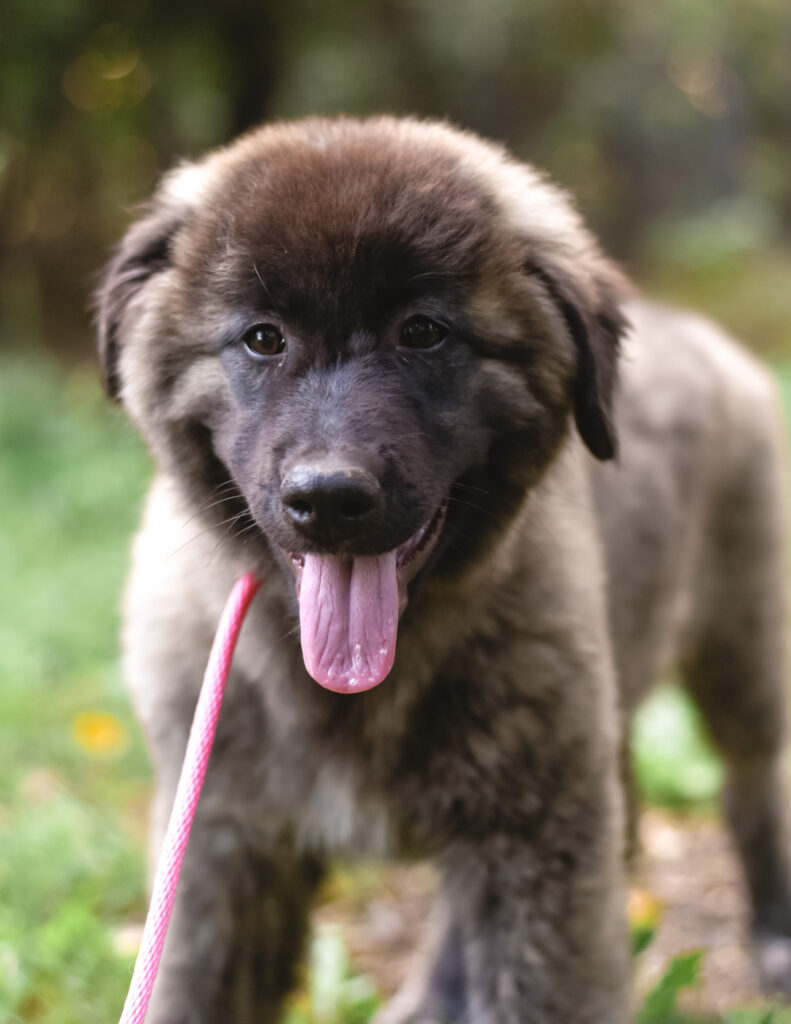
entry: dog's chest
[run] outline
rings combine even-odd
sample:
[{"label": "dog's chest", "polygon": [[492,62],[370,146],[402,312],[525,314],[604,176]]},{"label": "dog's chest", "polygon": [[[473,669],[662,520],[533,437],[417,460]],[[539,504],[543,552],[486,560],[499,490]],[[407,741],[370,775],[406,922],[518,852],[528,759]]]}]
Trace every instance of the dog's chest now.
[{"label": "dog's chest", "polygon": [[341,764],[323,764],[316,774],[312,785],[306,791],[295,822],[296,832],[300,844],[310,848],[320,848],[332,853],[342,853],[355,856],[382,857],[392,853],[393,841],[392,821],[384,800],[363,791],[358,778]]}]

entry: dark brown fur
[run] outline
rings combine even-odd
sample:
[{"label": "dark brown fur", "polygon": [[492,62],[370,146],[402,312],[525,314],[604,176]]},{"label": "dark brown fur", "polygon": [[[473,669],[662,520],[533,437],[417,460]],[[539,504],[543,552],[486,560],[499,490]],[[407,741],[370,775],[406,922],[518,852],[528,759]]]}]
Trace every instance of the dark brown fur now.
[{"label": "dark brown fur", "polygon": [[[781,454],[770,386],[761,370],[707,325],[636,302],[559,191],[494,147],[441,125],[382,119],[273,125],[170,177],[110,264],[99,297],[100,348],[106,380],[144,432],[158,465],[127,598],[125,670],[159,768],[155,834],[161,835],[210,638],[232,579],[251,568],[266,579],[241,641],[152,1014],[154,1024],[273,1022],[291,981],[313,889],[325,858],[335,852],[432,855],[443,878],[437,968],[420,973],[380,1020],[477,1024],[620,1024],[628,1017],[628,958],[623,900],[623,829],[618,767],[623,722],[662,667],[681,661],[729,765],[731,818],[754,898],[759,961],[769,986],[789,987],[791,907],[776,768],[782,741],[783,617]],[[410,585],[393,671],[376,689],[349,697],[323,690],[306,674],[295,633],[296,601],[288,551],[378,554],[402,544],[444,501],[448,516],[428,563]],[[382,500],[353,534],[307,533],[288,513],[283,484],[297,461],[334,459],[339,453],[378,485]],[[416,312],[448,324],[448,339],[428,352],[404,347],[400,326]],[[282,356],[256,361],[241,341],[250,323],[276,322],[286,340]],[[635,325],[618,391],[615,371],[628,317]],[[725,686],[731,707],[725,716],[715,692]],[[620,436],[620,466],[601,466],[615,451]],[[728,613],[714,612],[727,592]]]}]

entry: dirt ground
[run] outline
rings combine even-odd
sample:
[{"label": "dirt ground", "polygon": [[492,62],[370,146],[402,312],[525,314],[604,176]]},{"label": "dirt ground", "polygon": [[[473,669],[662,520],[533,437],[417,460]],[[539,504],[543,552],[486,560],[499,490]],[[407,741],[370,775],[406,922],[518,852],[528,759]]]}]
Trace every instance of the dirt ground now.
[{"label": "dirt ground", "polygon": [[[643,852],[632,883],[639,901],[655,906],[658,924],[656,939],[639,958],[636,983],[639,991],[646,991],[662,973],[673,954],[698,949],[705,949],[702,985],[684,997],[685,1010],[706,1015],[717,1014],[735,1006],[756,1003],[758,996],[751,964],[742,943],[745,933],[746,907],[739,882],[736,864],[719,823],[651,809],[643,815],[640,834]],[[319,911],[319,921],[341,924],[355,968],[374,977],[384,994],[395,990],[407,974],[410,954],[417,947],[427,916],[435,881],[429,867],[419,867],[364,871],[345,880],[342,874],[331,886]]]}]

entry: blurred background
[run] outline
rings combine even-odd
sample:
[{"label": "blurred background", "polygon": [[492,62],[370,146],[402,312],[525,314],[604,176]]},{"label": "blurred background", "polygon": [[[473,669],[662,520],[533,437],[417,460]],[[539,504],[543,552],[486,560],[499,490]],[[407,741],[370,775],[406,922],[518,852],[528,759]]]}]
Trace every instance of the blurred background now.
[{"label": "blurred background", "polygon": [[[118,676],[118,608],[129,544],[151,467],[135,435],[97,388],[88,302],[96,273],[162,171],[263,120],[313,113],[411,113],[447,119],[505,143],[570,190],[605,246],[650,294],[710,313],[774,365],[787,405],[791,389],[791,6],[783,0],[414,0],[225,0],[193,0],[189,8],[140,0],[6,0],[0,11],[0,769],[0,1019],[50,1024],[112,1020],[119,1012],[144,906],[143,855],[150,768]],[[636,724],[637,771],[646,804],[648,867],[636,885],[632,914],[647,980],[641,1021],[767,1021],[767,1009],[731,1009],[753,1000],[749,970],[738,946],[743,910],[711,811],[720,773],[687,701],[672,688],[654,699]],[[289,1010],[291,1023],[366,1021],[379,995],[397,980],[400,958],[425,910],[426,875],[339,872],[325,893],[304,990]],[[685,905],[702,896],[704,908],[696,919]]]}]

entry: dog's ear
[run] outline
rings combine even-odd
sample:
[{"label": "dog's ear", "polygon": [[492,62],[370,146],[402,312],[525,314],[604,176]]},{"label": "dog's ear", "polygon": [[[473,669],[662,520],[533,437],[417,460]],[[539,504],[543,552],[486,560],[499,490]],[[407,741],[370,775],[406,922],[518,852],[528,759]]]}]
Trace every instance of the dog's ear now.
[{"label": "dog's ear", "polygon": [[121,387],[119,364],[123,318],[129,303],[149,279],[169,265],[172,240],[184,220],[184,211],[155,201],[142,218],[130,227],[102,274],[94,298],[95,319],[98,339],[98,352],[104,384],[111,398],[118,399]]},{"label": "dog's ear", "polygon": [[620,300],[626,289],[625,283],[615,271],[593,281],[589,287],[583,288],[573,275],[558,267],[550,269],[531,261],[526,264],[526,270],[541,281],[563,317],[575,346],[577,355],[577,367],[573,395],[575,421],[581,437],[592,453],[600,460],[612,459],[617,453],[617,436],[613,418],[613,404],[617,377],[620,342],[629,325],[620,305]]}]

